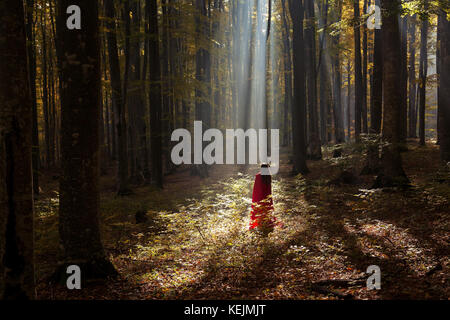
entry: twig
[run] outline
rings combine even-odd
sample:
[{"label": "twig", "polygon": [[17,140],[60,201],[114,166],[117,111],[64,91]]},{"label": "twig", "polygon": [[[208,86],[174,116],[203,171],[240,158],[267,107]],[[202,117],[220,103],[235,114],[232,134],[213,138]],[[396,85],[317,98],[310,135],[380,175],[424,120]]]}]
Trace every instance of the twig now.
[{"label": "twig", "polygon": [[204,243],[208,243],[207,242],[200,229],[196,224],[197,231],[198,230],[200,235],[201,235],[202,238]]},{"label": "twig", "polygon": [[334,285],[342,287],[347,287],[355,285],[363,285],[365,284],[365,280],[361,279],[324,279],[326,280],[321,280],[313,283],[313,285]]}]

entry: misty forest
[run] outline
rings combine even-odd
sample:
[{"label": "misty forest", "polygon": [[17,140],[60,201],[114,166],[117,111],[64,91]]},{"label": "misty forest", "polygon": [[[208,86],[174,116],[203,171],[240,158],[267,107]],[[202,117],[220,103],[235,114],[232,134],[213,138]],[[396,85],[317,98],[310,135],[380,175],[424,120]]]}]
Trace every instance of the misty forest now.
[{"label": "misty forest", "polygon": [[[450,2],[444,0],[0,0],[0,299],[449,299],[450,295],[449,271],[450,223]],[[206,151],[212,140],[195,137],[194,123],[201,122],[203,129],[225,134],[228,129],[267,129],[267,150],[279,145],[279,157],[250,162],[231,164],[195,162],[194,146]],[[181,127],[192,134],[192,151],[183,150],[184,163],[174,163],[172,154],[178,143],[171,134]],[[68,287],[68,265],[81,269],[81,291]],[[367,288],[368,266],[377,266],[381,272],[381,288]],[[260,181],[271,203],[261,209],[255,201]],[[270,215],[271,228],[262,228],[255,211]],[[258,175],[267,166],[280,169],[271,176]],[[278,141],[269,139],[274,129],[279,129]],[[254,143],[244,138],[246,150]]]}]

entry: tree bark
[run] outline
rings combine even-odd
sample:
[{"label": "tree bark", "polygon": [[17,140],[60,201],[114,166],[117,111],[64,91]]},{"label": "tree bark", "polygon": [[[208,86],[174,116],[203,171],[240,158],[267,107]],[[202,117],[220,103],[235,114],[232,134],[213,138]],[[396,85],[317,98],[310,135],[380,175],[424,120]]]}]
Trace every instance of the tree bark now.
[{"label": "tree bark", "polygon": [[34,26],[33,15],[35,0],[27,0],[26,6],[26,10],[27,21],[26,25],[27,41],[28,64],[29,70],[29,80],[31,92],[32,108],[32,141],[33,145],[32,150],[33,179],[33,191],[35,196],[39,195],[39,162],[40,154],[38,128],[38,120],[36,84],[36,53],[34,48],[35,44],[34,34],[33,30]]},{"label": "tree bark", "polygon": [[450,68],[450,22],[446,17],[446,13],[441,9],[439,13],[441,16],[439,27],[440,33],[440,70],[442,71],[439,76],[439,94],[438,101],[439,105],[440,137],[440,151],[441,159],[446,162],[450,162],[450,75],[448,71]]},{"label": "tree bark", "polygon": [[[419,76],[420,80],[419,85],[419,131],[420,145],[425,145],[425,122],[426,100],[426,88],[427,80],[428,58],[427,46],[428,28],[428,15],[425,15],[425,17],[422,17],[421,28],[421,38],[420,53]],[[427,0],[424,0],[424,9],[426,10],[428,7]]]},{"label": "tree bark", "polygon": [[305,57],[307,62],[307,74],[306,78],[307,88],[307,98],[309,117],[308,116],[309,122],[309,156],[314,160],[318,160],[322,158],[321,147],[321,143],[319,134],[319,122],[317,104],[317,82],[316,59],[316,41],[315,36],[316,32],[315,23],[314,0],[304,0],[305,10],[306,26],[304,31],[305,37]]},{"label": "tree bark", "polygon": [[[363,36],[362,43],[362,49],[363,53],[362,58],[362,103],[361,107],[362,119],[362,133],[368,133],[368,117],[367,94],[367,78],[368,56],[367,51],[368,47],[367,38],[367,25],[363,23],[362,28],[362,32]],[[365,14],[367,10],[367,0],[363,0],[363,14]]]},{"label": "tree bark", "polygon": [[74,2],[79,6],[83,14],[81,29],[69,30],[66,26],[66,8],[75,3],[71,0],[60,0],[58,4],[57,27],[57,42],[64,56],[59,57],[62,67],[60,75],[62,84],[61,99],[62,118],[61,122],[62,138],[61,145],[62,157],[61,161],[62,169],[60,186],[59,230],[63,255],[63,262],[55,274],[60,277],[66,277],[65,270],[66,266],[74,264],[81,268],[82,279],[101,279],[117,275],[115,269],[106,257],[100,238],[99,211],[99,119],[101,92],[99,36],[98,2],[90,0],[81,0]]},{"label": "tree bark", "polygon": [[46,11],[43,7],[41,10],[41,24],[42,46],[42,85],[42,100],[43,104],[44,124],[44,132],[46,152],[46,167],[49,168],[53,166],[53,155],[51,145],[50,120],[49,102],[48,85],[48,63],[46,25]]},{"label": "tree bark", "polygon": [[34,299],[33,223],[32,154],[32,111],[33,107],[29,82],[26,34],[23,1],[5,0],[0,2],[0,80],[0,100],[2,104],[0,115],[0,280],[0,299]]},{"label": "tree bark", "polygon": [[306,138],[305,134],[306,118],[305,91],[305,69],[304,52],[303,29],[304,10],[301,1],[290,0],[289,5],[291,17],[293,24],[293,62],[294,84],[294,91],[292,111],[293,146],[293,161],[294,159],[293,173],[300,173],[305,174],[309,172],[306,162]]},{"label": "tree bark", "polygon": [[292,62],[290,34],[290,27],[288,23],[287,14],[287,8],[284,1],[281,1],[282,5],[283,11],[282,17],[284,30],[284,59],[283,57],[284,65],[284,79],[285,85],[284,112],[284,128],[283,141],[282,145],[285,146],[289,145],[290,138],[289,140],[290,133],[288,119],[288,114],[292,107],[293,96],[292,95]]},{"label": "tree bark", "polygon": [[114,0],[105,0],[105,14],[108,19],[107,22],[107,30],[108,54],[109,58],[112,96],[114,108],[114,113],[115,125],[118,143],[118,154],[119,158],[118,165],[118,195],[126,195],[130,193],[130,190],[128,184],[128,151],[127,130],[124,101],[122,93],[119,58],[117,45],[114,7]]},{"label": "tree bark", "polygon": [[139,34],[141,25],[140,12],[137,2],[133,2],[130,9],[132,13],[131,24],[131,29],[132,37],[130,47],[130,78],[128,99],[129,119],[133,119],[129,125],[131,128],[130,133],[133,137],[134,145],[133,151],[134,159],[130,159],[134,164],[135,170],[132,181],[147,184],[150,180],[147,144],[147,126],[145,121],[146,115],[146,110],[141,82],[141,38]]},{"label": "tree bark", "polygon": [[415,47],[416,37],[416,29],[415,22],[416,24],[416,19],[415,15],[408,18],[409,22],[408,30],[409,38],[409,62],[408,77],[409,87],[408,116],[409,120],[408,133],[409,138],[417,138],[416,130],[417,120],[417,116],[415,111],[416,99],[416,77],[415,60],[416,51]]},{"label": "tree bark", "polygon": [[400,128],[400,140],[402,144],[402,149],[404,150],[408,147],[406,146],[407,128],[407,104],[408,94],[407,90],[408,86],[407,56],[407,18],[405,17],[400,18],[401,48],[401,93],[401,110],[399,126]]},{"label": "tree bark", "polygon": [[360,26],[360,15],[359,0],[353,0],[354,16],[354,28],[353,26],[354,34],[354,63],[355,85],[355,139],[358,143],[360,139],[361,127],[362,112],[363,96],[363,91],[362,70],[361,61]]},{"label": "tree bark", "polygon": [[348,58],[347,65],[347,129],[348,141],[352,140],[351,139],[351,72],[351,63],[350,58]]},{"label": "tree bark", "polygon": [[159,42],[158,15],[157,0],[147,0],[146,6],[149,11],[149,30],[150,28],[149,47],[150,71],[149,75],[150,83],[149,92],[150,114],[151,149],[151,171],[152,183],[159,188],[163,188],[162,145],[162,129],[161,120],[162,106],[161,77]]},{"label": "tree bark", "polygon": [[[382,82],[383,78],[383,70],[382,47],[382,29],[375,29],[374,34],[373,74],[373,80],[372,84],[370,109],[371,119],[371,128],[370,132],[378,135],[381,131],[382,109],[383,86]],[[376,5],[380,6],[380,0],[375,0]]]},{"label": "tree bark", "polygon": [[376,180],[374,187],[380,187],[403,186],[410,183],[403,170],[399,145],[401,137],[401,129],[398,124],[401,116],[401,95],[399,95],[401,88],[401,73],[399,69],[401,68],[401,47],[398,18],[400,11],[400,4],[399,0],[381,0],[383,12],[382,20],[383,22],[383,73],[384,105],[382,135],[383,140],[387,145],[383,147],[382,154],[382,166],[381,171]]},{"label": "tree bark", "polygon": [[[340,38],[339,34],[332,37],[332,42],[334,53],[332,58],[333,76],[333,104],[334,108],[333,108],[335,128],[335,138],[337,143],[341,143],[345,141],[345,137],[343,115],[343,111],[341,93],[342,79],[340,62],[340,57],[339,46]],[[334,13],[336,23],[340,19],[342,11],[342,1],[337,1],[334,8],[335,12]]]}]

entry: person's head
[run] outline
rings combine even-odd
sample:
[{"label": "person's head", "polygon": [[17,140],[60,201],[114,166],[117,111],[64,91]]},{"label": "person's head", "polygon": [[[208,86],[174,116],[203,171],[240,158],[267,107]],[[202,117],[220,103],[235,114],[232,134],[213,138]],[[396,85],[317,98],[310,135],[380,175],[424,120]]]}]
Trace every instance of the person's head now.
[{"label": "person's head", "polygon": [[268,163],[262,163],[261,166],[261,175],[263,179],[263,183],[267,184],[270,183],[271,179],[271,175],[269,170],[270,166],[270,164]]}]

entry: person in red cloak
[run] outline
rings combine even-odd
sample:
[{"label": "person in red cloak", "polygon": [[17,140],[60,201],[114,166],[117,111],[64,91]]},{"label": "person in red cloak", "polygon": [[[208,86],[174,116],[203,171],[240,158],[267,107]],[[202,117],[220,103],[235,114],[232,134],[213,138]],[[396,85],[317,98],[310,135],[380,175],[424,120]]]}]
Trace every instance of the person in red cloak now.
[{"label": "person in red cloak", "polygon": [[[271,175],[262,175],[260,171],[255,177],[255,180],[253,189],[252,200],[250,223],[249,230],[257,230],[262,232],[265,234],[272,232],[276,223],[276,219],[273,215],[273,202],[271,192]],[[268,170],[269,164],[261,164],[261,170]]]}]

